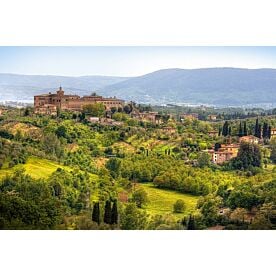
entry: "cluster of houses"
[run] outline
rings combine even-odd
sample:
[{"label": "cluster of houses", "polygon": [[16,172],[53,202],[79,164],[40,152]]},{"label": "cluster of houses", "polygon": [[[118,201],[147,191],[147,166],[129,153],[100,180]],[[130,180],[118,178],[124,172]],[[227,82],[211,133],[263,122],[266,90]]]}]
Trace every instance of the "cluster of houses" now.
[{"label": "cluster of houses", "polygon": [[[211,159],[214,164],[223,164],[223,163],[228,161],[237,156],[239,150],[240,144],[244,142],[254,144],[258,144],[262,142],[262,139],[259,138],[252,135],[247,135],[249,136],[244,136],[239,138],[239,143],[236,143],[222,144],[217,148],[213,147],[213,149],[206,151],[211,155]],[[271,137],[276,137],[276,128],[272,129],[272,133]]]}]

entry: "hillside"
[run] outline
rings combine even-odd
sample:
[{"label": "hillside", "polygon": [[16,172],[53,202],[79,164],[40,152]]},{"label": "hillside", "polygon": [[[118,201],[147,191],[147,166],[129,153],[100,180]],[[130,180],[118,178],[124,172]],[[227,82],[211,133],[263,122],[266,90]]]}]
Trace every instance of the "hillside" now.
[{"label": "hillside", "polygon": [[182,103],[241,106],[242,105],[276,103],[276,69],[248,69],[226,68],[208,68],[206,69],[193,69],[189,70],[183,69],[167,69],[158,71],[145,75],[127,80],[105,87],[102,91],[109,95],[114,95],[121,98],[143,102],[160,104],[167,103]]},{"label": "hillside", "polygon": [[92,91],[96,91],[105,96],[115,96],[122,99],[135,101],[140,103],[161,104],[171,103],[184,104],[200,104],[220,106],[247,106],[274,107],[276,104],[276,69],[250,69],[228,68],[207,68],[205,69],[166,69],[157,71],[141,76],[129,78],[119,77],[97,76],[68,77],[60,76],[40,76],[5,74],[0,74],[0,100],[15,100],[19,101],[26,100],[32,101],[33,95],[56,90],[61,84],[66,92],[82,95],[90,94]]}]

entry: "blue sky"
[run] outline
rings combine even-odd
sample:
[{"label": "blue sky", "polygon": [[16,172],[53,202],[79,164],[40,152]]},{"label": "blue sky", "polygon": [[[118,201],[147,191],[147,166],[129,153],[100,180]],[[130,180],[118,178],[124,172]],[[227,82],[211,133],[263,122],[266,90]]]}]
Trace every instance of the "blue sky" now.
[{"label": "blue sky", "polygon": [[161,69],[170,68],[183,68],[187,69],[192,68],[221,67],[258,68],[276,68],[276,47],[170,47],[140,47],[125,47],[121,46],[115,47],[57,47],[53,46],[43,47],[21,47],[0,47],[0,73],[36,74],[49,75],[79,76],[86,75],[132,76],[137,76]]}]

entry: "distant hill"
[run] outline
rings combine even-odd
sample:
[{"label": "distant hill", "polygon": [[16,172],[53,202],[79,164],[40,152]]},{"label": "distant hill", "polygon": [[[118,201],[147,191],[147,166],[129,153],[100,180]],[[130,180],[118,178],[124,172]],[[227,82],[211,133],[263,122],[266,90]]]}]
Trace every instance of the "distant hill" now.
[{"label": "distant hill", "polygon": [[112,96],[141,103],[162,104],[168,103],[189,104],[207,104],[221,106],[229,106],[260,105],[258,106],[272,105],[276,106],[276,69],[250,69],[228,68],[208,68],[204,69],[165,69],[141,76],[129,78],[119,77],[93,76],[73,77],[51,76],[36,76],[5,74],[0,74],[0,100],[32,100],[33,95],[45,92],[55,91],[61,84],[65,91],[84,95],[96,91],[105,96]]},{"label": "distant hill", "polygon": [[39,75],[29,75],[7,74],[0,74],[0,100],[32,100],[34,95],[41,93],[49,92],[53,92],[57,90],[60,85],[63,87],[66,92],[77,93],[80,95],[86,95],[98,90],[108,85],[111,85],[128,79],[123,77],[95,76],[67,77],[63,76]]},{"label": "distant hill", "polygon": [[276,69],[248,69],[226,68],[208,68],[206,69],[167,69],[158,71],[138,77],[133,78],[105,87],[102,91],[108,95],[114,95],[121,98],[130,99],[138,102],[159,103],[185,103],[240,106],[243,105],[272,103],[276,104]]}]

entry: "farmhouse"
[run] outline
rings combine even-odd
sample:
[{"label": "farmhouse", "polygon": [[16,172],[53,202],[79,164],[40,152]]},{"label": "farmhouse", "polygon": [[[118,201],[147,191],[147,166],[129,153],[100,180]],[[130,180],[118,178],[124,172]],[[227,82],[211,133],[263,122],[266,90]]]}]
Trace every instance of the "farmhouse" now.
[{"label": "farmhouse", "polygon": [[249,136],[244,136],[239,138],[239,141],[240,143],[244,142],[248,143],[257,144],[261,141],[260,140],[259,138],[252,135],[247,135]]},{"label": "farmhouse", "polygon": [[211,154],[213,164],[222,164],[227,161],[228,161],[237,156],[239,148],[239,144],[222,144],[220,148],[217,150],[213,149],[208,151],[209,154]]},{"label": "farmhouse", "polygon": [[122,108],[125,102],[116,98],[105,98],[101,96],[94,94],[90,96],[85,96],[81,97],[77,95],[66,95],[60,86],[59,90],[52,94],[51,91],[47,94],[38,95],[34,96],[34,105],[35,113],[42,114],[47,114],[51,115],[56,114],[58,109],[62,110],[75,111],[82,111],[84,106],[89,104],[102,103],[107,111],[113,107],[118,108]]}]

